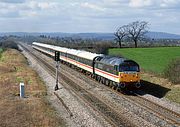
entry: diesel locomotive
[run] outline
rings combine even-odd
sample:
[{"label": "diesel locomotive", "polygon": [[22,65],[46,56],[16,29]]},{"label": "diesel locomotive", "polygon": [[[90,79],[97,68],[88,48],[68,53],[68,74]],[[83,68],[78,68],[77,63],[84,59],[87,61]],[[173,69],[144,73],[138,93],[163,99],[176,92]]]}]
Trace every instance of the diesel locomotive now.
[{"label": "diesel locomotive", "polygon": [[33,42],[32,45],[33,48],[49,56],[54,57],[55,53],[55,51],[59,51],[60,53],[60,58],[61,62],[69,65],[72,67],[76,68],[82,72],[87,74],[91,76],[91,77],[104,84],[119,90],[120,89],[122,90],[128,88],[139,88],[141,87],[140,80],[140,69],[139,65],[135,61],[126,59],[127,58],[119,57],[107,56],[105,55],[93,53],[85,51],[72,49],[46,44],[35,42]]}]

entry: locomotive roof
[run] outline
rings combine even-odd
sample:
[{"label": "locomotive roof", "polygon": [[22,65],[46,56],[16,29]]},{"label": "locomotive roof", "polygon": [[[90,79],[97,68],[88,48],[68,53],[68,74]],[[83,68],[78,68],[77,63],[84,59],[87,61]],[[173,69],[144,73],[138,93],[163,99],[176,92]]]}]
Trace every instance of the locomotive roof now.
[{"label": "locomotive roof", "polygon": [[114,65],[118,65],[124,62],[124,60],[127,60],[125,58],[121,57],[105,56],[99,61],[106,64]]},{"label": "locomotive roof", "polygon": [[99,61],[102,63],[111,65],[115,66],[114,65],[126,64],[124,63],[127,62],[130,63],[128,62],[132,63],[136,65],[138,65],[135,61],[127,59],[122,57],[109,56],[106,56],[102,57]]}]

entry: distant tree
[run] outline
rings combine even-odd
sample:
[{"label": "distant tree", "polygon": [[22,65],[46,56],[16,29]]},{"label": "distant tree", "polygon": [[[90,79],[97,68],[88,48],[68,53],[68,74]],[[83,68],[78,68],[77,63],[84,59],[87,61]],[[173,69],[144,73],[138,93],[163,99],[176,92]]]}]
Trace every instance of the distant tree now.
[{"label": "distant tree", "polygon": [[119,45],[119,49],[120,48],[122,47],[122,43],[121,45],[123,38],[124,40],[124,37],[128,35],[127,31],[128,33],[127,29],[128,31],[128,26],[126,25],[122,25],[124,26],[119,27],[115,33],[114,34],[116,37],[116,39]]},{"label": "distant tree", "polygon": [[137,48],[137,43],[140,39],[144,37],[145,33],[149,32],[147,31],[148,27],[148,22],[144,21],[135,21],[137,22],[133,22],[128,25],[128,31],[129,37],[133,40],[135,44],[135,48]]},{"label": "distant tree", "polygon": [[107,55],[108,53],[108,49],[113,46],[111,44],[111,43],[106,42],[108,43],[103,42],[102,43],[98,43],[94,45],[96,46],[93,48],[95,53],[98,53]]}]

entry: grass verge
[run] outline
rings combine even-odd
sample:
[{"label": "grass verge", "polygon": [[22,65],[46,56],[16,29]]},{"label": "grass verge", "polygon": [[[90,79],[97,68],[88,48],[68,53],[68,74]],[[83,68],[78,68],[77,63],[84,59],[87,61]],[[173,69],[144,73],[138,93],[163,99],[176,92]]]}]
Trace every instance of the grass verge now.
[{"label": "grass verge", "polygon": [[[33,127],[39,126],[46,127],[66,126],[62,119],[58,117],[55,111],[51,106],[48,101],[46,97],[47,94],[46,87],[38,76],[36,72],[31,69],[27,64],[26,60],[22,54],[16,50],[10,49],[8,49],[2,53],[2,56],[0,62],[0,101],[0,126],[15,126],[20,127],[24,126]],[[25,85],[25,92],[26,98],[22,99],[19,98],[19,83],[24,81]]]},{"label": "grass verge", "polygon": [[180,104],[180,87],[173,87],[172,86],[171,91],[168,92],[165,97],[172,101]]},{"label": "grass verge", "polygon": [[143,87],[143,91],[145,91],[145,93],[150,94],[154,96],[159,98],[163,98],[164,97],[173,102],[179,103],[180,105],[180,97],[179,99],[180,93],[180,84],[176,84],[176,85],[171,82],[167,79],[160,77],[158,77],[152,74],[146,73],[141,73],[141,79],[144,81],[142,82],[144,89]]}]

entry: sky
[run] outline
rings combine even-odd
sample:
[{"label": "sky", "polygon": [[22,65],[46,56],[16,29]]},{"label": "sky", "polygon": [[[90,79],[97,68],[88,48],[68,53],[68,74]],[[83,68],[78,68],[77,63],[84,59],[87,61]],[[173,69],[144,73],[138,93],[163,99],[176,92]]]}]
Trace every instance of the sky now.
[{"label": "sky", "polygon": [[118,27],[124,25],[128,24],[135,21],[147,21],[149,24],[149,31],[169,32],[168,33],[180,34],[180,0],[0,0],[0,32],[59,32],[74,33],[97,32],[101,32],[105,33],[110,32],[115,32]]}]

